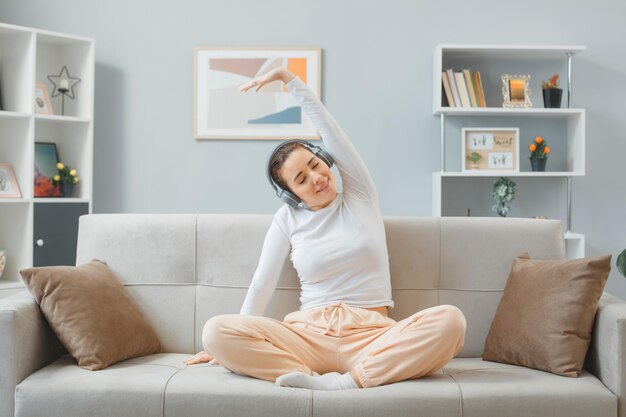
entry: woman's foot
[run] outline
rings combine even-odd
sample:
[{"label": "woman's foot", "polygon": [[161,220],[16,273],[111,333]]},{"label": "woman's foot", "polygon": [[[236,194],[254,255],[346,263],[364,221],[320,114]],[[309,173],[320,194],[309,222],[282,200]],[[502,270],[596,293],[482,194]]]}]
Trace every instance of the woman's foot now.
[{"label": "woman's foot", "polygon": [[350,373],[341,374],[337,372],[332,372],[321,375],[315,373],[311,377],[303,372],[292,372],[281,376],[276,381],[276,385],[280,386],[289,387],[305,388],[317,390],[332,390],[353,389],[357,389],[358,386]]}]

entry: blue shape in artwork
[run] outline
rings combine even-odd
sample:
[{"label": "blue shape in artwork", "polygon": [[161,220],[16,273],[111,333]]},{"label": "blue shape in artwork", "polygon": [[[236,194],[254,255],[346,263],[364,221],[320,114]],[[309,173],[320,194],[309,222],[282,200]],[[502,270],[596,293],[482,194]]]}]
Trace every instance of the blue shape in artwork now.
[{"label": "blue shape in artwork", "polygon": [[295,106],[286,109],[280,112],[261,117],[262,118],[252,119],[247,122],[250,124],[301,124],[301,107]]}]

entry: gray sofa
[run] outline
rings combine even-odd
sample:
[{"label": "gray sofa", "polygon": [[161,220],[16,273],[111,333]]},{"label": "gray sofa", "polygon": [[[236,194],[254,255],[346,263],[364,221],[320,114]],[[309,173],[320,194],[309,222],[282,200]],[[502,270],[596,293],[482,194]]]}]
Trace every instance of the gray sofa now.
[{"label": "gray sofa", "polygon": [[[625,395],[626,303],[608,294],[603,295],[583,376],[573,379],[522,367],[482,361],[481,352],[514,257],[525,250],[534,258],[563,258],[565,250],[561,225],[559,221],[526,219],[385,217],[395,308],[389,314],[397,321],[418,310],[440,304],[458,305],[467,318],[466,344],[459,355],[433,376],[372,388],[339,392],[277,387],[271,382],[239,376],[220,367],[206,364],[186,366],[181,361],[202,349],[201,332],[205,321],[215,314],[238,313],[257,262],[272,215],[166,214],[95,214],[80,217],[77,265],[95,258],[104,260],[116,272],[156,330],[167,352],[123,361],[98,372],[79,368],[50,330],[35,301],[25,292],[0,301],[0,416],[269,416],[376,416],[499,417],[512,416],[615,416],[626,417]],[[288,312],[298,309],[299,284],[294,270],[288,260],[282,271],[278,287],[266,315],[281,320]]]}]

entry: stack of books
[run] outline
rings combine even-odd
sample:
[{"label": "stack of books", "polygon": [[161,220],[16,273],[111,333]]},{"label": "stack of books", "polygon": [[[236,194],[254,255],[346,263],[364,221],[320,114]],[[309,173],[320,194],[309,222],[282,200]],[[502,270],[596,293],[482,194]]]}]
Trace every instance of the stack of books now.
[{"label": "stack of books", "polygon": [[487,107],[485,101],[483,88],[480,73],[476,71],[472,73],[471,69],[464,69],[461,71],[455,71],[450,68],[442,72],[442,85],[443,89],[442,100],[443,107]]}]

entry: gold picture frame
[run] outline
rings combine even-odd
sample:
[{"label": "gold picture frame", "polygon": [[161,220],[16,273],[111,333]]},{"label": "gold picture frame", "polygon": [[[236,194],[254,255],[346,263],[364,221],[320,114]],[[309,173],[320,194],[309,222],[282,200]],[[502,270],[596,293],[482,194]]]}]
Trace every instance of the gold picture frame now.
[{"label": "gold picture frame", "polygon": [[520,75],[502,74],[501,78],[503,84],[502,88],[503,100],[503,108],[528,108],[532,107],[532,103],[530,99],[530,75],[526,74]]},{"label": "gold picture frame", "polygon": [[519,172],[519,128],[515,127],[473,127],[469,128],[462,128],[462,172],[467,173],[477,173],[481,171],[498,172]]}]

